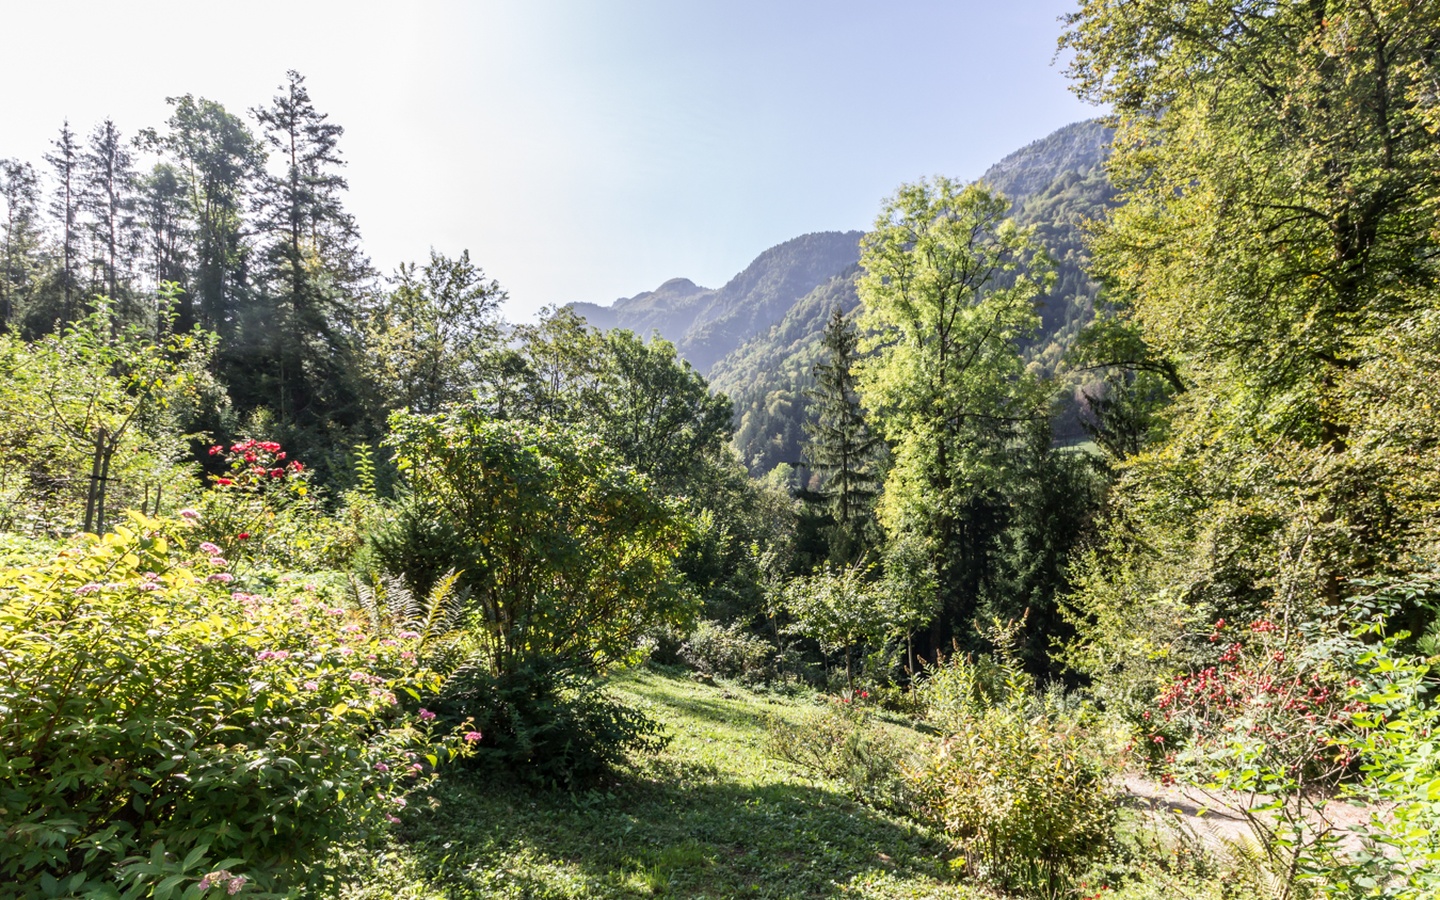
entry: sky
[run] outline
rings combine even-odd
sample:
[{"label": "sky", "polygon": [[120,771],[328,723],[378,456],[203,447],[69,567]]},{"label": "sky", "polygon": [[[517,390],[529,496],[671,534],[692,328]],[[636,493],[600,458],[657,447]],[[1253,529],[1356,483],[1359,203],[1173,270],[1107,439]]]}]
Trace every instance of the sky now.
[{"label": "sky", "polygon": [[491,0],[156,2],[0,0],[0,18],[9,37],[0,53],[0,77],[9,87],[0,121],[0,156],[40,162],[64,119],[82,136],[108,115],[126,135],[165,122],[168,97],[189,93],[220,102],[236,114],[268,103],[291,68],[304,75],[314,105],[346,130],[340,143],[350,187],[346,200],[374,265],[387,274],[400,262],[465,251],[509,292],[508,318],[527,321],[543,306],[578,301],[608,303],[680,276],[717,288],[771,245],[813,231],[865,229],[898,185],[934,174],[971,180],[1009,152],[1097,111],[1072,96],[1055,53],[1061,17],[1076,0],[870,0]]}]

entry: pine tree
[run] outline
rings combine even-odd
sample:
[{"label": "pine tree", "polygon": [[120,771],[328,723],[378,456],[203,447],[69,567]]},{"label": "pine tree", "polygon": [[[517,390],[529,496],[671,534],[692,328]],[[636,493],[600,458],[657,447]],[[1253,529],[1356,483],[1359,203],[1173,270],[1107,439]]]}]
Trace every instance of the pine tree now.
[{"label": "pine tree", "polygon": [[374,275],[359,248],[357,227],[340,200],[347,184],[337,170],[344,164],[337,146],[344,130],[314,108],[301,75],[292,70],[270,107],[254,110],[265,140],[279,155],[280,171],[264,182],[257,204],[262,242],[264,298],[251,309],[252,321],[242,322],[241,373],[252,381],[240,405],[272,407],[283,426],[329,442],[343,429],[359,427],[368,415],[360,376],[363,371],[354,312]]},{"label": "pine tree", "polygon": [[80,186],[78,194],[80,208],[90,216],[89,230],[95,255],[94,264],[98,272],[93,291],[111,297],[119,313],[113,321],[117,328],[123,321],[135,319],[129,283],[132,263],[138,249],[140,237],[136,217],[136,180],[131,153],[113,121],[107,118],[91,132],[88,148],[79,159]]},{"label": "pine tree", "polygon": [[863,531],[881,480],[876,471],[876,457],[882,440],[868,428],[858,397],[853,367],[857,359],[858,340],[853,323],[838,306],[828,321],[821,343],[828,357],[813,368],[816,386],[806,391],[816,418],[804,426],[806,441],[802,453],[809,466],[825,478],[820,492],[836,523],[830,541],[832,558],[839,562],[852,561],[863,542]]},{"label": "pine tree", "polygon": [[[58,185],[50,207],[51,214],[60,225],[60,269],[58,273],[59,287],[62,302],[60,316],[62,322],[68,323],[76,320],[75,295],[78,291],[78,226],[81,149],[66,120],[62,125],[59,138],[52,142],[55,151],[43,157],[52,168]],[[44,323],[41,327],[48,327],[54,323]]]},{"label": "pine tree", "polygon": [[3,206],[3,235],[0,239],[0,298],[0,327],[10,328],[18,316],[18,311],[28,297],[34,277],[40,269],[41,236],[39,222],[39,178],[32,165],[11,159],[0,160],[0,202]]}]

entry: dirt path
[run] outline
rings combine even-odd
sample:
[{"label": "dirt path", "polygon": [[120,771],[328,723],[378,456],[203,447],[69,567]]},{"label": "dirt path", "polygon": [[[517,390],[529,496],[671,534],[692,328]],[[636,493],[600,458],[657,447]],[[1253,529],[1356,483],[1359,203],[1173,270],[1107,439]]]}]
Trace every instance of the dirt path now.
[{"label": "dirt path", "polygon": [[[1265,799],[1253,795],[1221,791],[1207,791],[1181,785],[1165,785],[1134,773],[1125,775],[1122,788],[1132,806],[1177,818],[1209,845],[1217,846],[1226,842],[1252,842],[1256,840],[1254,831],[1244,812]],[[1356,806],[1337,800],[1326,805],[1322,815],[1314,810],[1308,818],[1313,825],[1332,828],[1341,838],[1341,846],[1347,849],[1360,849],[1361,843],[1352,829],[1368,821],[1374,808]],[[1261,813],[1267,819],[1271,814]]]}]

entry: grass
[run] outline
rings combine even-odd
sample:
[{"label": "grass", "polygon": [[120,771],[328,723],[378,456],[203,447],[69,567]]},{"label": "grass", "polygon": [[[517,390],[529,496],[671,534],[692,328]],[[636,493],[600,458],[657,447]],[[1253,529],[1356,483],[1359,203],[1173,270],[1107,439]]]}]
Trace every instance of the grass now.
[{"label": "grass", "polygon": [[452,769],[432,793],[428,805],[420,802],[378,855],[346,862],[352,882],[347,898],[602,898],[673,897],[696,898],[981,898],[987,895],[955,882],[944,845],[907,821],[851,801],[844,786],[811,776],[765,754],[767,716],[797,721],[816,701],[694,683],[689,680],[640,670],[615,677],[611,688],[648,708],[674,739],[659,756],[633,760],[631,769],[597,791],[574,795],[530,791],[507,783],[502,777]]}]

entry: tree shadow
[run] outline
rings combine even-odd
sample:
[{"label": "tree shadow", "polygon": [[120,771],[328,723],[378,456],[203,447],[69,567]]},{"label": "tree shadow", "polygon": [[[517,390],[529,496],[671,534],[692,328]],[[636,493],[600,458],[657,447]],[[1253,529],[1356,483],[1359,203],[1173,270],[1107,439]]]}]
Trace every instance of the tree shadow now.
[{"label": "tree shadow", "polygon": [[[883,876],[938,884],[947,881],[946,846],[913,827],[824,787],[792,783],[742,784],[723,779],[712,767],[682,765],[640,770],[587,795],[537,792],[497,782],[497,777],[477,772],[451,772],[437,788],[432,805],[407,830],[412,853],[433,878],[432,886],[450,896],[741,897],[812,898],[837,896],[855,878]],[[508,885],[509,894],[497,891],[497,883]]]}]

